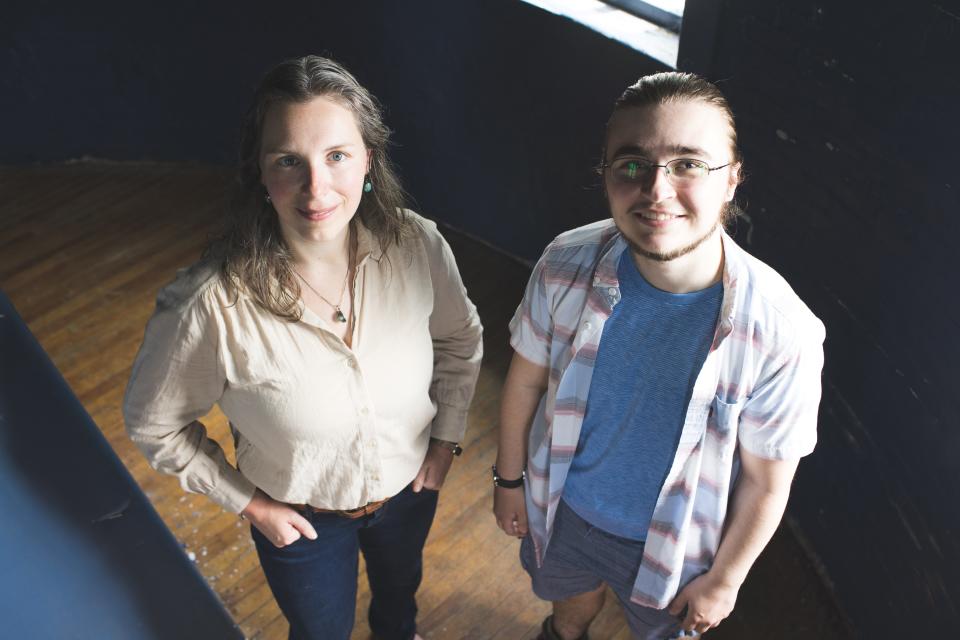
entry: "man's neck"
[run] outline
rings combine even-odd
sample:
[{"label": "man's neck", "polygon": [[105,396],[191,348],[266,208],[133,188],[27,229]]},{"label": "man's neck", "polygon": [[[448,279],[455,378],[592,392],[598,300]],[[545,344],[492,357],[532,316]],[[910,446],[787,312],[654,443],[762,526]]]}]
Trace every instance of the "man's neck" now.
[{"label": "man's neck", "polygon": [[724,257],[721,233],[718,228],[712,236],[691,252],[669,261],[659,261],[643,256],[632,250],[631,255],[639,271],[646,281],[658,289],[671,293],[690,293],[708,288],[722,279]]}]

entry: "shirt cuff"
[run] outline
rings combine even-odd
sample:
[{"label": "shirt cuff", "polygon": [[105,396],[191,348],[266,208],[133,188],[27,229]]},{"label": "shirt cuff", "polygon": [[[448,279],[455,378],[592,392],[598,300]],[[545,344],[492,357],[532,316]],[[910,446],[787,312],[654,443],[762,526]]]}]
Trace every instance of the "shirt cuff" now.
[{"label": "shirt cuff", "polygon": [[466,431],[468,411],[457,407],[438,403],[437,413],[431,425],[430,437],[451,442],[461,442]]},{"label": "shirt cuff", "polygon": [[257,487],[234,467],[227,464],[221,466],[218,482],[207,495],[211,499],[230,512],[239,513],[248,506],[253,497]]}]

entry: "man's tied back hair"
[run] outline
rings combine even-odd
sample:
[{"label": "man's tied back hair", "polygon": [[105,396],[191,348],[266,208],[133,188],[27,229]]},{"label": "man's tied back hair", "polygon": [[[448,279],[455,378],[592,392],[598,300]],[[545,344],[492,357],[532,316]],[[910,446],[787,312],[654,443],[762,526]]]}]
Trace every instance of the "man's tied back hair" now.
[{"label": "man's tied back hair", "polygon": [[614,104],[613,114],[622,109],[658,105],[665,105],[672,102],[699,101],[715,107],[720,110],[729,124],[732,159],[736,164],[742,160],[737,140],[737,134],[733,114],[727,99],[714,84],[693,73],[672,71],[643,76],[635,83],[627,88]]}]

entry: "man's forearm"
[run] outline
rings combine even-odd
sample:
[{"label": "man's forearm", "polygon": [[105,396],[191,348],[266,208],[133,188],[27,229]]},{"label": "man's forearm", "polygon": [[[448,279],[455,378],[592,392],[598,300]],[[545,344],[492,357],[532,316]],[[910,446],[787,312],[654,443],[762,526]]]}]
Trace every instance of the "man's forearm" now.
[{"label": "man's forearm", "polygon": [[[710,573],[721,582],[739,587],[744,581],[750,569],[775,532],[782,518],[789,496],[790,482],[796,467],[796,461],[763,461],[764,473],[744,471],[732,496],[731,512],[727,519],[727,525]],[[753,465],[757,464],[754,458]]]},{"label": "man's forearm", "polygon": [[500,476],[509,479],[519,478],[526,464],[528,438],[531,424],[546,385],[547,369],[535,365],[515,355],[503,389],[501,404],[499,444],[496,465]]},{"label": "man's forearm", "polygon": [[496,465],[500,476],[505,478],[512,479],[520,477],[526,462],[529,431],[534,414],[539,403],[540,395],[529,389],[520,387],[511,388],[508,384],[504,389],[501,409],[499,443]]}]

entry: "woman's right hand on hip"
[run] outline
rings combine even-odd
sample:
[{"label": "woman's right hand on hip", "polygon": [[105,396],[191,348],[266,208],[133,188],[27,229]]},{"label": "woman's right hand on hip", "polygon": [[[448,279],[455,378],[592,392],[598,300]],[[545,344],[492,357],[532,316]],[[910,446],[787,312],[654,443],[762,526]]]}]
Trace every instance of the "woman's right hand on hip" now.
[{"label": "woman's right hand on hip", "polygon": [[317,533],[309,521],[288,504],[274,500],[258,489],[249,503],[240,514],[247,519],[269,540],[278,548],[284,547],[294,542],[302,536],[314,541],[317,537]]}]

